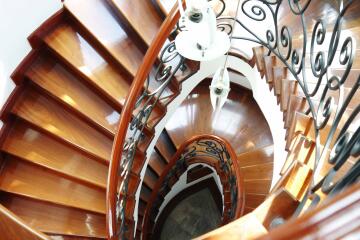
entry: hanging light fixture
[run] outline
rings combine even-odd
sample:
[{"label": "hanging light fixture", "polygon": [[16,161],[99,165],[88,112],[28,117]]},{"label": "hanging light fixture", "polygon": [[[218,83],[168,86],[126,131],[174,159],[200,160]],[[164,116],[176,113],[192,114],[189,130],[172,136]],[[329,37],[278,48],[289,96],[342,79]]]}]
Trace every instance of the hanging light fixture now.
[{"label": "hanging light fixture", "polygon": [[230,49],[230,40],[227,34],[218,30],[217,29],[216,16],[211,6],[207,0],[186,0],[186,10],[183,10],[182,1],[178,0],[179,7],[181,16],[180,23],[184,28],[184,30],[178,34],[175,40],[176,50],[185,58],[197,61],[209,61],[217,58],[225,54]]},{"label": "hanging light fixture", "polygon": [[230,90],[230,81],[229,74],[226,67],[233,34],[240,3],[240,0],[238,2],[236,12],[232,26],[231,38],[224,32],[217,30],[216,16],[211,6],[207,0],[186,0],[186,10],[183,9],[182,0],[178,0],[178,3],[181,15],[180,24],[184,27],[184,31],[180,32],[175,39],[175,45],[178,52],[185,58],[197,61],[209,61],[220,57],[226,53],[226,57],[223,66],[218,69],[214,75],[210,87],[210,93],[211,103],[215,111],[219,112],[226,101]]},{"label": "hanging light fixture", "polygon": [[[230,89],[230,79],[229,74],[227,70],[227,65],[229,54],[230,48],[229,46],[229,50],[227,52],[226,57],[224,63],[224,65],[219,68],[215,73],[211,82],[210,89],[210,97],[212,106],[214,111],[218,113],[221,109],[227,100]],[[240,0],[238,0],[236,11],[232,25],[230,37],[230,47],[231,45],[232,39],[235,29],[236,18],[238,13],[240,4]]]}]

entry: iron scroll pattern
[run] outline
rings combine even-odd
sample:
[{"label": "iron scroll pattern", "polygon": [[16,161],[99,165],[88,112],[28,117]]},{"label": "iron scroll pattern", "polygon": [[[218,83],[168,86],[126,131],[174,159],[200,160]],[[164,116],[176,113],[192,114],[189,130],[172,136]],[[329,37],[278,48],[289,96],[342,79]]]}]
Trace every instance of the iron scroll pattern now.
[{"label": "iron scroll pattern", "polygon": [[138,98],[133,111],[133,117],[129,125],[125,139],[125,143],[123,149],[120,163],[119,174],[121,181],[118,187],[117,204],[116,215],[118,230],[117,234],[119,239],[127,239],[131,233],[132,225],[131,227],[132,222],[127,220],[125,214],[127,203],[127,199],[133,196],[128,196],[128,189],[131,176],[131,172],[135,159],[136,152],[139,151],[139,147],[143,142],[145,138],[145,130],[149,127],[150,117],[157,104],[164,103],[175,96],[167,91],[168,90],[171,82],[175,80],[175,75],[180,74],[185,78],[189,77],[192,73],[191,71],[187,71],[185,60],[176,50],[174,41],[165,45],[161,51],[155,70],[150,73],[145,83],[142,93]]},{"label": "iron scroll pattern", "polygon": [[159,210],[165,197],[180,176],[189,168],[191,164],[200,163],[204,163],[210,165],[216,169],[216,172],[220,179],[223,189],[224,195],[230,196],[230,202],[226,203],[224,201],[224,211],[222,217],[222,223],[225,224],[233,220],[236,216],[238,189],[238,184],[235,169],[230,155],[224,143],[214,139],[208,139],[204,138],[204,139],[194,141],[186,147],[184,151],[176,161],[168,172],[162,181],[156,198],[151,206],[149,213],[150,218],[151,218],[149,222],[151,226],[149,227],[150,233],[154,230],[156,217],[159,215]]},{"label": "iron scroll pattern", "polygon": [[[308,29],[311,29],[312,19],[306,19],[305,15],[311,4],[315,4],[315,1],[309,0],[302,1],[296,0],[244,0],[241,4],[241,17],[235,19],[241,31],[234,33],[233,39],[245,40],[264,46],[268,51],[267,55],[273,54],[284,64],[302,91],[306,99],[308,109],[304,113],[311,117],[315,133],[315,157],[313,178],[310,186],[294,216],[298,215],[302,210],[307,200],[311,199],[313,207],[318,203],[319,197],[315,192],[319,190],[331,196],[342,191],[346,187],[359,181],[360,175],[360,135],[359,118],[360,104],[356,102],[350,113],[344,113],[349,110],[349,104],[354,102],[354,95],[359,94],[358,89],[360,85],[360,75],[355,76],[355,80],[350,80],[356,51],[356,40],[351,36],[343,36],[342,26],[344,18],[356,1],[349,0],[345,3],[340,0],[340,9],[334,23],[327,27],[326,19],[319,19],[315,22],[310,35]],[[291,28],[285,25],[281,27],[279,17],[279,10],[285,5],[289,8],[288,15],[301,21],[300,31],[303,36],[300,43],[301,48],[295,48]],[[218,21],[218,28],[229,33],[233,30],[230,22],[234,20],[234,17],[219,16]],[[319,174],[324,161],[328,161],[332,166],[325,176],[315,183],[314,177]],[[340,179],[335,180],[341,169],[348,160],[354,162],[353,166]],[[259,33],[259,28],[253,27],[256,25],[247,26],[246,21],[259,24],[271,21],[270,27]],[[344,69],[340,75],[331,72],[333,66]],[[324,131],[331,120],[331,128]],[[320,143],[321,138],[326,139],[324,143]],[[345,86],[350,90],[345,94]],[[329,158],[325,157],[329,151]],[[317,100],[315,96],[321,96]]]}]

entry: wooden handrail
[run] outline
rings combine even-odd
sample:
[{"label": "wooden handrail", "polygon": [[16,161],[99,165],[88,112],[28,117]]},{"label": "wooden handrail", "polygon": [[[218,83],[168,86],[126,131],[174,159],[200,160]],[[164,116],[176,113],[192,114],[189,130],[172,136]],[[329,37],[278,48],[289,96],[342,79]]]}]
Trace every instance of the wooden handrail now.
[{"label": "wooden handrail", "polygon": [[179,11],[176,4],[163,23],[158,33],[149,48],[143,60],[142,64],[133,81],[123,109],[113,145],[107,185],[106,200],[106,219],[108,239],[115,239],[117,231],[116,218],[117,190],[119,179],[118,173],[127,131],[131,120],[133,111],[138,98],[142,91],[146,80],[165,42],[174,28],[180,17]]},{"label": "wooden handrail", "polygon": [[207,134],[200,135],[194,136],[183,143],[181,145],[166,167],[157,181],[151,195],[145,211],[144,218],[144,222],[142,235],[143,239],[147,239],[147,233],[151,208],[151,207],[155,201],[162,184],[165,178],[176,163],[177,160],[179,159],[186,149],[189,146],[193,143],[200,140],[213,140],[223,144],[231,157],[229,158],[233,160],[233,167],[235,171],[236,178],[237,184],[237,206],[235,214],[235,219],[239,218],[243,214],[245,203],[245,196],[243,186],[243,179],[240,172],[240,168],[237,162],[237,156],[234,150],[226,139],[218,136]]},{"label": "wooden handrail", "polygon": [[343,192],[337,195],[329,201],[325,202],[317,208],[287,222],[271,231],[267,234],[256,239],[259,240],[272,240],[301,239],[341,239],[348,235],[350,235],[359,229],[360,225],[359,218],[360,196],[360,184],[358,183],[351,186]]}]

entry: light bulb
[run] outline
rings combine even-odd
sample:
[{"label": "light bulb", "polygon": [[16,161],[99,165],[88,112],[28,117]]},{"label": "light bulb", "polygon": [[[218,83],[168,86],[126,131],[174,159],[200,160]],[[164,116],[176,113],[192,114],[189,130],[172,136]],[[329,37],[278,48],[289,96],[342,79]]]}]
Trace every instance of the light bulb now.
[{"label": "light bulb", "polygon": [[227,99],[229,91],[230,91],[230,83],[229,74],[226,68],[220,67],[215,73],[210,86],[210,93],[211,103],[214,110],[216,111],[221,109],[225,103]]}]

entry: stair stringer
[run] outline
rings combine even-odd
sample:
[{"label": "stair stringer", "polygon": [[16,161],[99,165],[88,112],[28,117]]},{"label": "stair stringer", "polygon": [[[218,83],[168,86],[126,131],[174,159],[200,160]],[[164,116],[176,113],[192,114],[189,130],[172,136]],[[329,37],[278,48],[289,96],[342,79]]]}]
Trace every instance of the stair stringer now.
[{"label": "stair stringer", "polygon": [[[285,139],[286,131],[283,126],[283,115],[279,105],[277,103],[276,97],[274,97],[273,89],[269,91],[268,85],[264,79],[262,79],[260,74],[256,66],[252,67],[245,61],[237,57],[229,56],[228,61],[228,67],[229,67],[242,73],[245,77],[249,81],[254,98],[263,114],[269,126],[272,135],[274,147],[274,158],[273,175],[270,190],[280,178],[280,173],[281,169],[284,164],[287,157],[287,153],[285,150],[286,143]],[[237,84],[241,84],[240,82]]]}]

